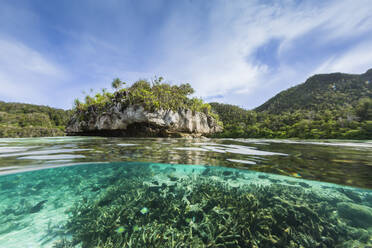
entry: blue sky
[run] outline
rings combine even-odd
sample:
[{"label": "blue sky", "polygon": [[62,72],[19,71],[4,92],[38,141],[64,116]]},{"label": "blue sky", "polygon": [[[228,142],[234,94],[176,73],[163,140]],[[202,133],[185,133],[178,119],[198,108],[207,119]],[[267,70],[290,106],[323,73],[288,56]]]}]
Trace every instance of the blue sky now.
[{"label": "blue sky", "polygon": [[110,83],[116,76],[129,83],[141,78],[152,79],[155,75],[162,76],[171,84],[189,83],[197,90],[195,95],[205,100],[234,104],[250,109],[259,105],[281,91],[304,81],[313,74],[333,72],[362,73],[372,67],[372,5],[370,0],[339,0],[335,1],[293,0],[272,1],[268,0],[209,0],[106,0],[52,1],[30,0],[2,0],[0,4],[0,100],[40,104],[67,109],[72,107],[74,97],[84,98],[82,92],[91,89],[110,88]]}]

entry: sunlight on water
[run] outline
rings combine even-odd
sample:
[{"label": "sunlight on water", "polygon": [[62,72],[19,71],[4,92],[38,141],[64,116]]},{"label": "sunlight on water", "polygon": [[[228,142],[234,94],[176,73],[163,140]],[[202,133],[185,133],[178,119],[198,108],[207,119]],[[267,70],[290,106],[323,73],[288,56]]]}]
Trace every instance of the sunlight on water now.
[{"label": "sunlight on water", "polygon": [[27,152],[20,152],[8,151],[13,153],[1,154],[0,153],[0,157],[4,157],[19,156],[35,155],[52,154],[69,153],[83,151],[90,150],[88,149],[48,149],[44,150],[40,150]]},{"label": "sunlight on water", "polygon": [[249,164],[256,164],[256,162],[245,160],[230,159],[226,159],[229,161],[238,163]]},{"label": "sunlight on water", "polygon": [[26,147],[0,147],[0,157],[2,153],[8,153],[23,151],[30,149]]},{"label": "sunlight on water", "polygon": [[85,156],[81,155],[67,155],[59,154],[57,155],[48,155],[32,156],[28,156],[20,157],[17,159],[21,159],[38,160],[48,160],[65,159],[81,158],[85,158]]}]

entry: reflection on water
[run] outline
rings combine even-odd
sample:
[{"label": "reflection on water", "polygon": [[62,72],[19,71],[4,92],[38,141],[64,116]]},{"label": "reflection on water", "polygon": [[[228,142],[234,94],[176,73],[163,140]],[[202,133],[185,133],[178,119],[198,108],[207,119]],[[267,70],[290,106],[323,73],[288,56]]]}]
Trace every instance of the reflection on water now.
[{"label": "reflection on water", "polygon": [[212,165],[246,169],[308,179],[366,188],[372,188],[372,141],[309,141],[287,140],[241,139],[164,139],[159,138],[145,139],[86,137],[58,137],[56,138],[0,139],[0,173],[12,173],[24,170],[84,162],[95,162],[136,161],[181,164],[189,164]]},{"label": "reflection on water", "polygon": [[130,162],[132,163],[110,163],[86,164],[0,176],[0,248],[37,247],[225,247],[367,247],[372,246],[372,191],[319,182],[245,170],[195,165],[179,165]]}]

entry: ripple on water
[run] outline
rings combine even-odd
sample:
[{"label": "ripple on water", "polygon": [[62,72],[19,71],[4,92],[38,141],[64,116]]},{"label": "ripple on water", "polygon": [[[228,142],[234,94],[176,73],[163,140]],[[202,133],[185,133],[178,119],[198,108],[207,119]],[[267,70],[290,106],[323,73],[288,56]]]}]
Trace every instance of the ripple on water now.
[{"label": "ripple on water", "polygon": [[47,149],[45,150],[31,151],[19,153],[15,152],[16,153],[0,154],[0,157],[4,157],[19,156],[38,155],[42,155],[46,154],[46,155],[50,154],[69,153],[85,151],[91,150],[93,149]]},{"label": "ripple on water", "polygon": [[209,151],[220,153],[226,153],[226,151],[223,147],[219,146],[215,146],[209,145],[211,146],[203,146],[201,147]]},{"label": "ripple on water", "polygon": [[264,151],[258,150],[255,148],[243,146],[235,145],[225,145],[223,146],[227,147],[226,151],[232,153],[247,155],[252,155],[271,156],[276,155],[281,156],[287,156],[287,154],[281,153]]},{"label": "ripple on water", "polygon": [[18,159],[22,159],[39,160],[55,160],[64,159],[62,160],[68,159],[85,158],[85,156],[84,155],[80,155],[62,154],[58,154],[56,155],[51,155],[33,156],[27,156],[16,158]]},{"label": "ripple on water", "polygon": [[256,164],[256,162],[247,160],[243,160],[233,159],[225,159],[231,162],[241,163],[246,164]]},{"label": "ripple on water", "polygon": [[194,147],[177,147],[172,149],[176,150],[189,151],[200,151],[205,152],[210,150],[202,148]]},{"label": "ripple on water", "polygon": [[[296,140],[276,139],[267,139],[265,143],[267,144],[272,143],[296,144],[300,144],[307,145],[305,144],[314,145],[333,146],[346,147],[367,148],[372,148],[372,143],[371,141],[367,141],[363,142],[358,141],[358,143],[354,142],[349,142],[333,140],[327,140],[319,142],[320,141],[302,140]],[[259,144],[255,141],[257,140],[247,139],[237,139],[239,142],[250,143]]]},{"label": "ripple on water", "polygon": [[25,151],[31,148],[35,148],[33,147],[0,147],[0,154],[4,153],[8,153],[17,152]]},{"label": "ripple on water", "polygon": [[10,143],[31,143],[29,144],[38,143],[43,143],[47,144],[49,143],[53,144],[58,143],[65,143],[82,141],[97,140],[102,140],[107,138],[101,137],[89,137],[87,136],[83,137],[73,136],[65,137],[67,136],[62,136],[60,137],[50,137],[30,138],[2,138],[1,137],[0,142],[9,144]]},{"label": "ripple on water", "polygon": [[208,150],[211,151],[221,153],[231,153],[245,155],[250,155],[269,156],[277,155],[280,156],[287,156],[287,154],[282,153],[272,152],[257,150],[256,148],[244,146],[236,145],[221,145],[217,146],[202,146],[203,148]]}]

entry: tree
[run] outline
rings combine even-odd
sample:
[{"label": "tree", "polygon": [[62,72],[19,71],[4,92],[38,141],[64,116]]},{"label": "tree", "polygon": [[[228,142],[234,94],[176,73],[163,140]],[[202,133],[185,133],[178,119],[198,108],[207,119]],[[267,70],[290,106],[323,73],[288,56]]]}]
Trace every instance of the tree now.
[{"label": "tree", "polygon": [[164,78],[160,76],[160,77],[155,76],[155,78],[152,82],[153,85],[160,85],[161,83],[164,79]]},{"label": "tree", "polygon": [[189,83],[185,83],[187,84],[182,84],[179,86],[179,90],[181,93],[182,94],[186,95],[186,96],[190,95],[194,93],[194,90]]},{"label": "tree", "polygon": [[74,101],[74,108],[80,109],[78,108],[80,108],[82,104],[78,98],[75,98]]},{"label": "tree", "polygon": [[372,99],[370,98],[362,98],[358,103],[358,104],[356,107],[356,113],[357,115],[360,119],[360,121],[372,120]]},{"label": "tree", "polygon": [[120,80],[119,78],[115,78],[112,82],[112,88],[116,90],[120,89],[125,83]]},{"label": "tree", "polygon": [[149,91],[151,90],[151,85],[148,81],[144,79],[140,79],[133,83],[129,89],[132,93],[133,92],[136,90],[141,90],[141,89]]}]

